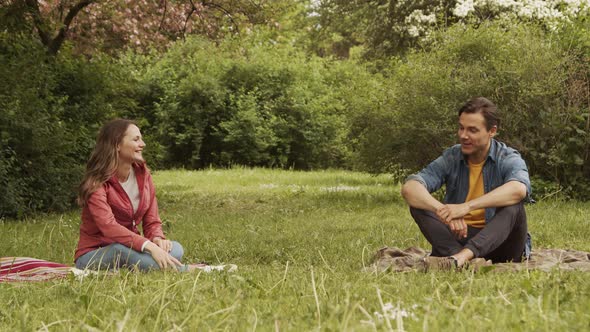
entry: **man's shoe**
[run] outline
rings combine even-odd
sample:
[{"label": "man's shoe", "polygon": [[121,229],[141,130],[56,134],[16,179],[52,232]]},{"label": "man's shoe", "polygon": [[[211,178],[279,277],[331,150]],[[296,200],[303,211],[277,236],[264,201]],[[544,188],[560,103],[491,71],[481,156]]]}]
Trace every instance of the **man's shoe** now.
[{"label": "man's shoe", "polygon": [[453,271],[457,269],[457,260],[453,257],[440,257],[428,256],[424,258],[425,272],[440,271]]}]

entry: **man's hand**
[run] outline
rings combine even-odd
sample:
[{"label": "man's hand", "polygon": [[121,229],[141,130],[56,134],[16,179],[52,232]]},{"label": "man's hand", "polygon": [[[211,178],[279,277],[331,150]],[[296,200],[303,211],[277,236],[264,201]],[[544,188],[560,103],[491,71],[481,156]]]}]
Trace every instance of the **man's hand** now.
[{"label": "man's hand", "polygon": [[436,214],[439,219],[444,223],[448,225],[452,221],[456,219],[461,219],[470,212],[469,206],[465,203],[461,204],[446,204],[436,210]]},{"label": "man's hand", "polygon": [[466,238],[467,236],[467,232],[468,228],[463,218],[458,218],[460,219],[454,219],[452,220],[447,224],[450,230],[455,234],[458,239]]},{"label": "man's hand", "polygon": [[152,242],[148,242],[145,249],[152,257],[156,262],[160,268],[160,269],[175,268],[182,265],[182,263],[158,246]]},{"label": "man's hand", "polygon": [[169,240],[162,239],[159,237],[155,237],[152,242],[153,242],[159,247],[165,251],[167,252],[171,252],[172,248],[172,242]]}]

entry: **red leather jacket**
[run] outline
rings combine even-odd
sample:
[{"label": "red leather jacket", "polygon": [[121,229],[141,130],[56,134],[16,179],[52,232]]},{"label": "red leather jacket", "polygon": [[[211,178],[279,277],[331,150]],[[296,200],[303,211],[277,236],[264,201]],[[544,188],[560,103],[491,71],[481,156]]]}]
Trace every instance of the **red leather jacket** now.
[{"label": "red leather jacket", "polygon": [[[137,211],[133,214],[133,208],[130,200],[115,175],[107,181],[90,196],[86,205],[82,211],[79,242],[75,254],[75,259],[90,251],[115,243],[119,243],[141,252],[143,243],[156,237],[165,238],[163,233],[161,220],[159,216],[155,190],[150,172],[144,164],[133,164],[140,194],[140,200]],[[144,236],[140,235],[137,225],[141,223]]]}]

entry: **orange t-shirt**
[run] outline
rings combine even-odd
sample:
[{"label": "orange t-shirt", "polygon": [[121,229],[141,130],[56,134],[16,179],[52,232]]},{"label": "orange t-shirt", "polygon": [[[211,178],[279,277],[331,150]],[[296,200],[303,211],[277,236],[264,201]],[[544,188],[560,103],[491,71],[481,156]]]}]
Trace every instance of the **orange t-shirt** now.
[{"label": "orange t-shirt", "polygon": [[[466,198],[466,202],[470,201],[484,195],[483,168],[485,162],[485,160],[478,164],[468,162],[469,170],[469,190],[468,194]],[[464,216],[464,220],[467,225],[478,228],[483,228],[485,225],[485,209],[478,209],[472,211]]]}]

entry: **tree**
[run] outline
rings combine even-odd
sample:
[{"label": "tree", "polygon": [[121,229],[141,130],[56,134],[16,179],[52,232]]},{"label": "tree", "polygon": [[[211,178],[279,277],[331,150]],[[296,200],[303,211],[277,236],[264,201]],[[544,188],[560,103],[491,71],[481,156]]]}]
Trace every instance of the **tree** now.
[{"label": "tree", "polygon": [[59,15],[57,20],[52,21],[48,19],[47,10],[47,2],[34,0],[16,0],[12,1],[3,2],[2,14],[3,18],[12,15],[16,16],[16,21],[21,20],[20,27],[30,24],[33,26],[41,42],[47,49],[49,54],[55,55],[61,47],[67,36],[73,21],[80,11],[94,2],[94,0],[64,1],[57,4],[56,9]]},{"label": "tree", "polygon": [[577,1],[567,0],[549,0],[545,1],[531,0],[520,1],[514,0],[373,0],[361,1],[339,0],[319,0],[310,9],[310,19],[315,22],[312,34],[313,44],[322,45],[314,50],[318,53],[336,54],[341,57],[348,57],[350,48],[359,44],[364,47],[364,57],[371,59],[382,59],[389,56],[403,54],[410,48],[429,39],[435,29],[446,28],[456,23],[470,23],[477,26],[486,21],[495,20],[505,21],[507,26],[516,22],[536,22],[551,30],[559,29],[561,22],[589,14],[590,2],[586,0]]},{"label": "tree", "polygon": [[[334,0],[320,0],[316,6],[311,8],[318,23],[313,27],[316,40],[319,44],[332,44],[332,48],[339,57],[348,57],[350,48],[362,44],[365,48],[365,56],[369,58],[381,58],[400,53],[414,45],[417,37],[426,30],[422,27],[436,25],[438,20],[447,21],[449,14],[448,1],[432,0],[401,1],[393,0],[374,0],[362,1]],[[323,49],[320,53],[324,52],[331,53],[330,50]],[[437,19],[436,14],[442,17]]]},{"label": "tree", "polygon": [[165,48],[173,41],[184,38],[189,34],[205,35],[213,39],[219,39],[228,34],[234,34],[246,31],[254,24],[273,24],[272,18],[289,6],[289,1],[257,0],[213,0],[205,1],[183,0],[61,0],[4,0],[0,5],[0,28],[13,32],[35,32],[50,54],[57,54],[66,39],[72,40],[78,53],[92,54],[96,49],[113,53],[126,48],[146,50],[151,47]]}]

